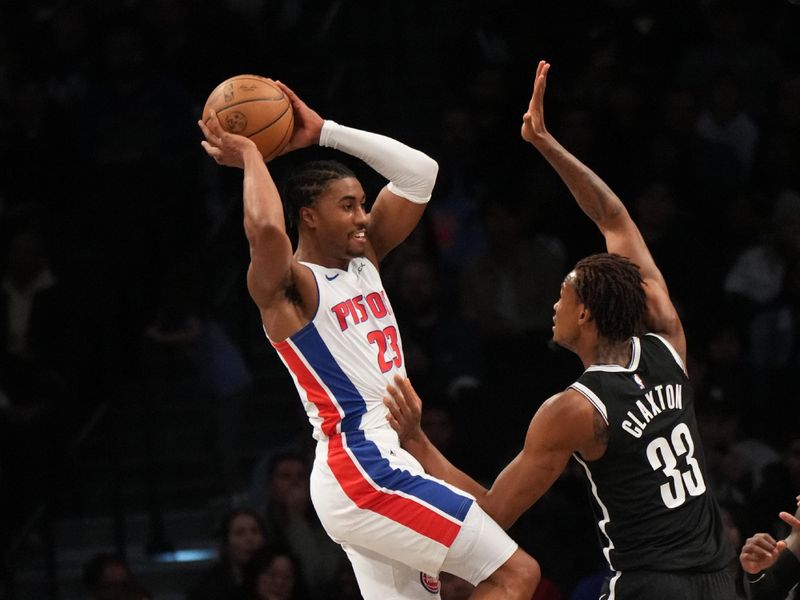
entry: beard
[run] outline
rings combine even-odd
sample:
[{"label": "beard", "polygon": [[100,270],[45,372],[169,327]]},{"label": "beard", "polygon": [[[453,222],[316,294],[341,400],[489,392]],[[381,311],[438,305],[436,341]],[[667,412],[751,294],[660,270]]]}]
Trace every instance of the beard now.
[{"label": "beard", "polygon": [[356,243],[349,243],[345,248],[345,254],[350,258],[360,258],[365,257],[368,246],[367,244],[355,242]]}]

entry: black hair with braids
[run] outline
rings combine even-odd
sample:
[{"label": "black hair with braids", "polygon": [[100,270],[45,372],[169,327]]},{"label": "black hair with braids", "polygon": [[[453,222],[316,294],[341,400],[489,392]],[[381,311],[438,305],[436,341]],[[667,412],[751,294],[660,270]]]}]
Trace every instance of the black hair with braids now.
[{"label": "black hair with braids", "polygon": [[646,299],[641,274],[638,266],[625,257],[611,253],[601,253],[582,258],[575,266],[573,283],[580,301],[590,310],[599,334],[610,341],[618,342],[643,333],[643,326],[646,309]]},{"label": "black hair with braids", "polygon": [[349,177],[356,177],[353,171],[339,162],[330,160],[322,160],[308,163],[290,175],[285,184],[283,194],[285,213],[291,227],[297,228],[299,221],[299,214],[302,207],[312,206],[331,181]]}]

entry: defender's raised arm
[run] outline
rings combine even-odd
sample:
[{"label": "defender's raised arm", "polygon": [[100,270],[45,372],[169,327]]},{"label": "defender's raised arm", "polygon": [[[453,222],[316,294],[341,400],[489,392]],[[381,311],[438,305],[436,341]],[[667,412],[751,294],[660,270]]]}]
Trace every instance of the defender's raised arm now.
[{"label": "defender's raised arm", "polygon": [[649,330],[667,337],[684,360],[686,344],[682,326],[677,313],[669,297],[666,283],[651,254],[640,232],[621,200],[601,178],[561,145],[546,129],[544,117],[544,96],[550,64],[541,60],[538,65],[533,91],[527,112],[523,116],[521,136],[536,148],[560,176],[585,214],[592,219],[604,236],[608,252],[625,256],[638,266],[645,285],[648,307],[645,326]]}]

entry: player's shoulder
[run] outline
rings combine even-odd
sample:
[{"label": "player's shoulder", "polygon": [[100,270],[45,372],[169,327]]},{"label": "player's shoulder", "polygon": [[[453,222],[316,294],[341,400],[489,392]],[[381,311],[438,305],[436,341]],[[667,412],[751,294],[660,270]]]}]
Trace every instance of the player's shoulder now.
[{"label": "player's shoulder", "polygon": [[539,412],[545,411],[549,415],[555,418],[568,420],[584,416],[591,416],[593,409],[590,403],[588,403],[585,395],[581,393],[573,387],[568,387],[547,399],[542,405]]},{"label": "player's shoulder", "polygon": [[596,426],[597,411],[591,403],[585,397],[574,389],[568,388],[555,394],[546,400],[539,409],[533,419],[536,426],[531,428],[531,434],[535,437],[542,435],[552,444],[568,447],[570,451],[584,451],[592,445],[596,438]]}]

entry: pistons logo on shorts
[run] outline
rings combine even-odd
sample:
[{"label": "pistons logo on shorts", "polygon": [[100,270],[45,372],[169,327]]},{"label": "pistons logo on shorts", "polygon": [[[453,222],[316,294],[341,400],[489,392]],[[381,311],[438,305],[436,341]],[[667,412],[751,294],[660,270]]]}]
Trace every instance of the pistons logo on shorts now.
[{"label": "pistons logo on shorts", "polygon": [[422,585],[426,590],[432,594],[438,594],[440,591],[441,585],[439,580],[437,576],[430,575],[424,572],[420,572],[420,580]]}]

